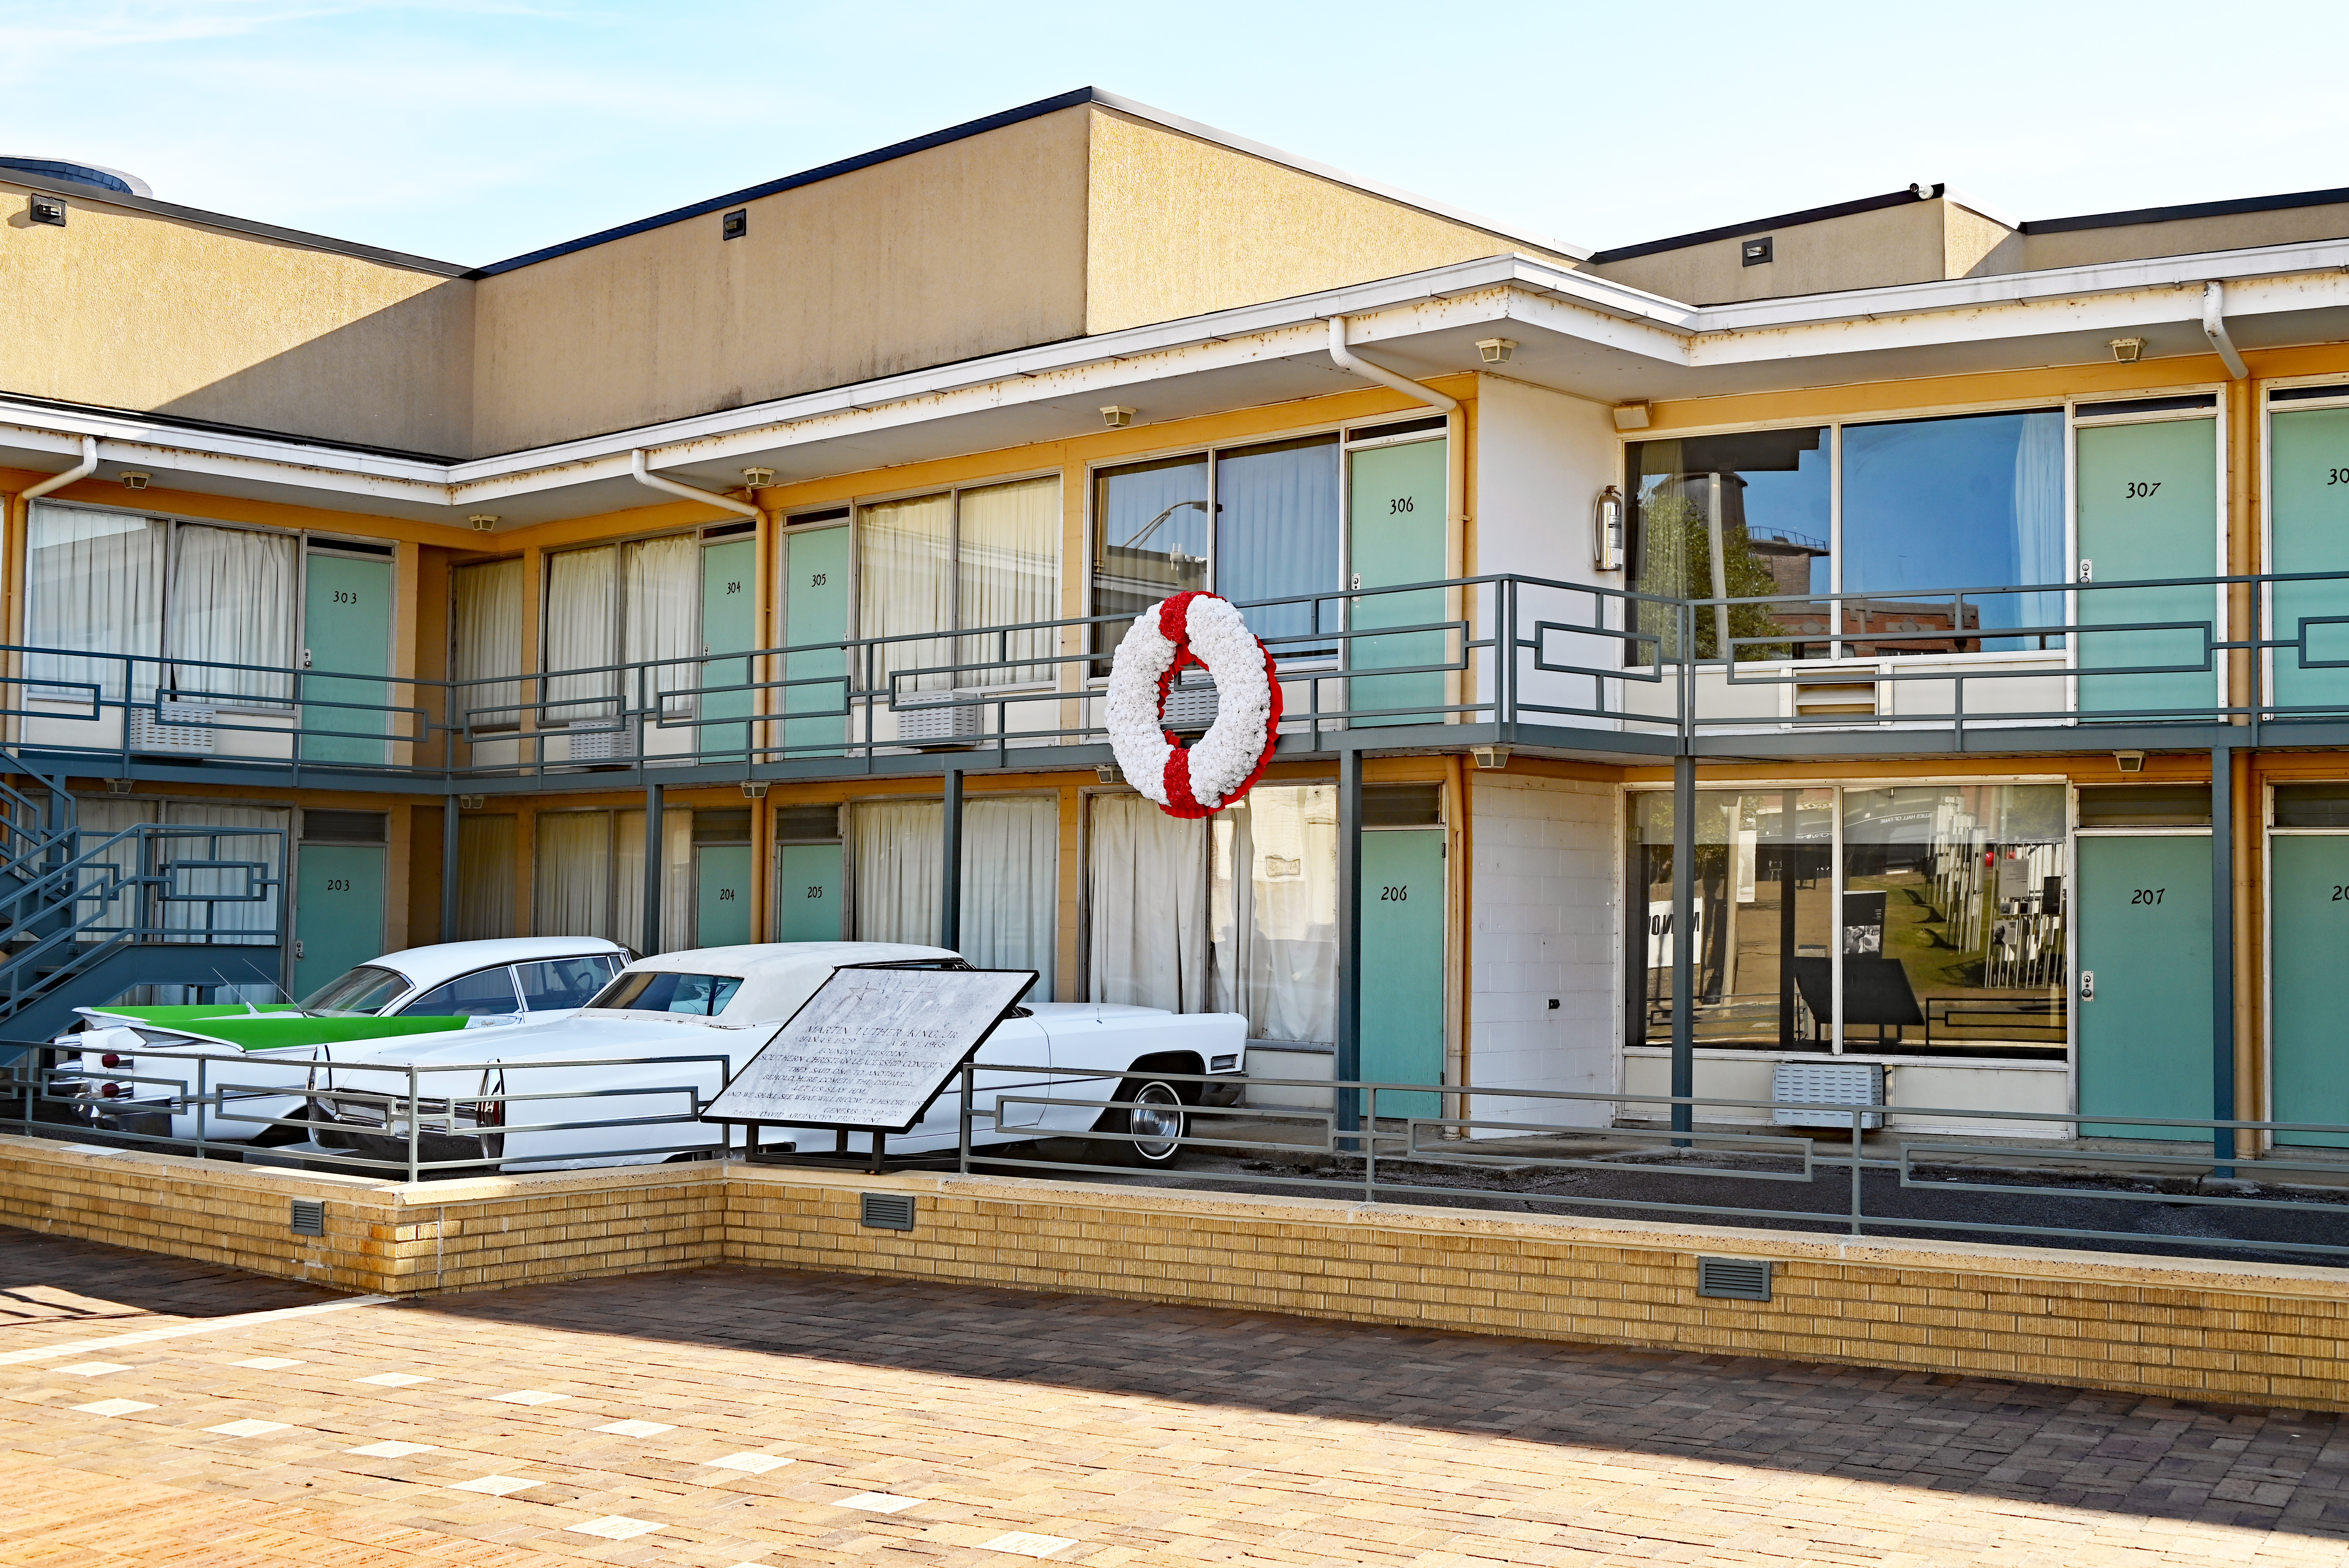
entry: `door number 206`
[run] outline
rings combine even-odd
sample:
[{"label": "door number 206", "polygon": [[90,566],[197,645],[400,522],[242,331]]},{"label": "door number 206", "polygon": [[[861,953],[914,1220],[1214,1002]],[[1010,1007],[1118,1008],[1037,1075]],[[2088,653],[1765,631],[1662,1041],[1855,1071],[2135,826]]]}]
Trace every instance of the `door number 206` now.
[{"label": "door number 206", "polygon": [[1381,902],[1406,902],[1409,894],[1408,885],[1382,886],[1381,896]]}]

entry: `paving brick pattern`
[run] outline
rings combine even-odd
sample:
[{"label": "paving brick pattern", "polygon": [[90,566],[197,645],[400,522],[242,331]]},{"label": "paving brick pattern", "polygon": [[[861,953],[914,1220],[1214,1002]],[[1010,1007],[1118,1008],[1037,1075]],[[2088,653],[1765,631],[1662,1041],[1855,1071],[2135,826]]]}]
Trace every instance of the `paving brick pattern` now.
[{"label": "paving brick pattern", "polygon": [[[2200,1406],[2036,1385],[1706,1356],[1671,1356],[974,1288],[745,1269],[612,1278],[338,1312],[88,1354],[126,1369],[84,1377],[54,1363],[0,1367],[0,1564],[514,1568],[584,1561],[701,1568],[812,1563],[1527,1564],[2266,1565],[2349,1562],[2349,1424],[2335,1416]],[[152,1407],[107,1418],[73,1409],[104,1398]],[[58,1287],[77,1288],[68,1256],[43,1255]],[[531,1405],[497,1398],[523,1389],[564,1396]],[[755,1470],[738,1461],[752,1453],[792,1461]]]}]

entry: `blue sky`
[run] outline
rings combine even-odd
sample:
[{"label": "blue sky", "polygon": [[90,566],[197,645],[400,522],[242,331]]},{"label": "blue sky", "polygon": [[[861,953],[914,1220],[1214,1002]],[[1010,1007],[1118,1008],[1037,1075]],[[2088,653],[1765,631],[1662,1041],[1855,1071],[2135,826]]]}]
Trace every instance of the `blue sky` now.
[{"label": "blue sky", "polygon": [[1771,4],[1458,5],[1251,4],[822,5],[679,0],[660,4],[373,5],[326,0],[193,0],[185,4],[0,0],[0,50],[11,78],[0,103],[0,150],[80,157],[140,173],[163,198],[465,263],[484,263],[1085,84],[1110,90],[1558,239],[1605,247],[1934,181],[1948,181],[2009,216],[2028,218],[2349,184],[2349,106],[2336,73],[2349,6],[1975,2],[1962,6]]}]

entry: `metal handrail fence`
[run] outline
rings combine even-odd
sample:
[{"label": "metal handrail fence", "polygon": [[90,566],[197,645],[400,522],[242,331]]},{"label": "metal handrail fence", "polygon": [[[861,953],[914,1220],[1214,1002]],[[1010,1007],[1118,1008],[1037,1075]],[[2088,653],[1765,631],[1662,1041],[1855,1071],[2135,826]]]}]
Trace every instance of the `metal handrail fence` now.
[{"label": "metal handrail fence", "polygon": [[[1133,1165],[1050,1159],[978,1145],[975,1134],[1013,1107],[1041,1115],[1076,1111],[1091,1129],[1036,1134],[1100,1147],[1149,1143],[1219,1155],[1252,1157],[1260,1167],[1319,1161],[1327,1174],[1168,1167],[1158,1177],[1207,1187],[1296,1189],[1357,1196],[1361,1202],[1539,1205],[1549,1209],[1672,1214],[1707,1222],[1749,1220],[1859,1236],[1922,1232],[1991,1240],[2079,1241],[2282,1253],[2349,1264],[2349,1125],[2206,1119],[1654,1094],[1249,1077],[1250,1087],[1330,1094],[1333,1109],[1185,1107],[1190,1122],[1178,1140],[1102,1123],[1118,1112],[1164,1107],[1081,1089],[1113,1079],[1100,1074],[990,1062],[964,1068],[959,1087],[957,1168],[963,1172],[1135,1178]],[[2121,1212],[2173,1209],[2333,1221],[2333,1240],[2131,1231],[2107,1225],[2033,1223],[2007,1215],[1971,1219],[1914,1211],[1959,1192],[2013,1202],[2117,1204]],[[2289,1143],[2237,1161],[2183,1151],[2222,1131],[2262,1141],[2296,1138],[2344,1147],[2341,1160],[2295,1158]],[[1544,1192],[1522,1181],[1505,1186],[1430,1179],[1451,1173],[1599,1173],[1619,1184],[1617,1192]],[[1738,1199],[1737,1182],[1811,1187],[1841,1172],[1833,1206],[1774,1207]],[[1723,1202],[1698,1202],[1630,1190],[1641,1178],[1724,1182]],[[978,1071],[1047,1076],[1054,1086],[1044,1095],[976,1090]],[[1193,1130],[1204,1119],[1211,1129],[1268,1123],[1304,1129],[1307,1141]],[[1788,1111],[1826,1134],[1742,1130],[1731,1118],[1769,1121]],[[2255,1196],[2259,1178],[2324,1175],[2339,1185],[2280,1182],[2281,1196]],[[1347,1130],[1336,1108],[1350,1093],[1363,1108],[1359,1127]],[[1150,1079],[1204,1087],[1215,1077],[1151,1070]],[[1900,1124],[1869,1139],[1870,1119],[1948,1125],[1948,1134]],[[1473,1115],[1476,1100],[1510,1102],[1508,1116]],[[1396,1104],[1441,1097],[1433,1116]],[[1663,1123],[1682,1109],[1695,1125],[1677,1130]],[[1559,1108],[1547,1120],[1526,1106]],[[1651,1107],[1653,1122],[1624,1111]],[[2013,1181],[1964,1180],[2005,1172]]]},{"label": "metal handrail fence", "polygon": [[[0,1119],[26,1135],[96,1136],[128,1145],[220,1159],[254,1150],[279,1161],[414,1181],[427,1177],[625,1162],[726,1151],[726,1130],[699,1118],[731,1078],[731,1058],[720,1052],[582,1059],[517,1057],[432,1063],[377,1062],[219,1050],[136,1048],[135,1067],[90,1064],[78,1052],[52,1046],[27,1052],[0,1069]],[[678,1075],[678,1081],[606,1083],[605,1087],[511,1088],[539,1074],[585,1069],[602,1075],[647,1068]],[[520,1120],[512,1107],[549,1104],[595,1106],[605,1102],[650,1102],[655,1109],[625,1114]],[[264,1128],[315,1135],[292,1154],[252,1141]],[[692,1135],[646,1140],[595,1140],[629,1129],[690,1127]],[[318,1145],[319,1132],[341,1138],[347,1147]],[[341,1119],[321,1120],[315,1110],[334,1109]]]}]

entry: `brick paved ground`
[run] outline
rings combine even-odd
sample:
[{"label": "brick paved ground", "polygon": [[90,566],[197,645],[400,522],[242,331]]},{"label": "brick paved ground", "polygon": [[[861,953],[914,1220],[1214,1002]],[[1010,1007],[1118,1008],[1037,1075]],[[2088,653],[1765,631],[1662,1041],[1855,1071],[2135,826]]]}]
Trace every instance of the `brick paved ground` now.
[{"label": "brick paved ground", "polygon": [[[1018,1534],[1063,1564],[1814,1564],[2044,1566],[2340,1563],[2349,1558],[2349,1424],[2332,1417],[2178,1405],[2041,1387],[1712,1357],[1672,1357],[1072,1299],[734,1270],[586,1282],[417,1305],[364,1306],[0,1367],[0,1564],[525,1568],[567,1560],[725,1568],[740,1563],[1016,1564]],[[129,1253],[0,1232],[5,1277],[85,1296]],[[255,1310],[259,1282],[181,1277],[181,1309]],[[86,1339],[146,1326],[97,1321]]]}]

